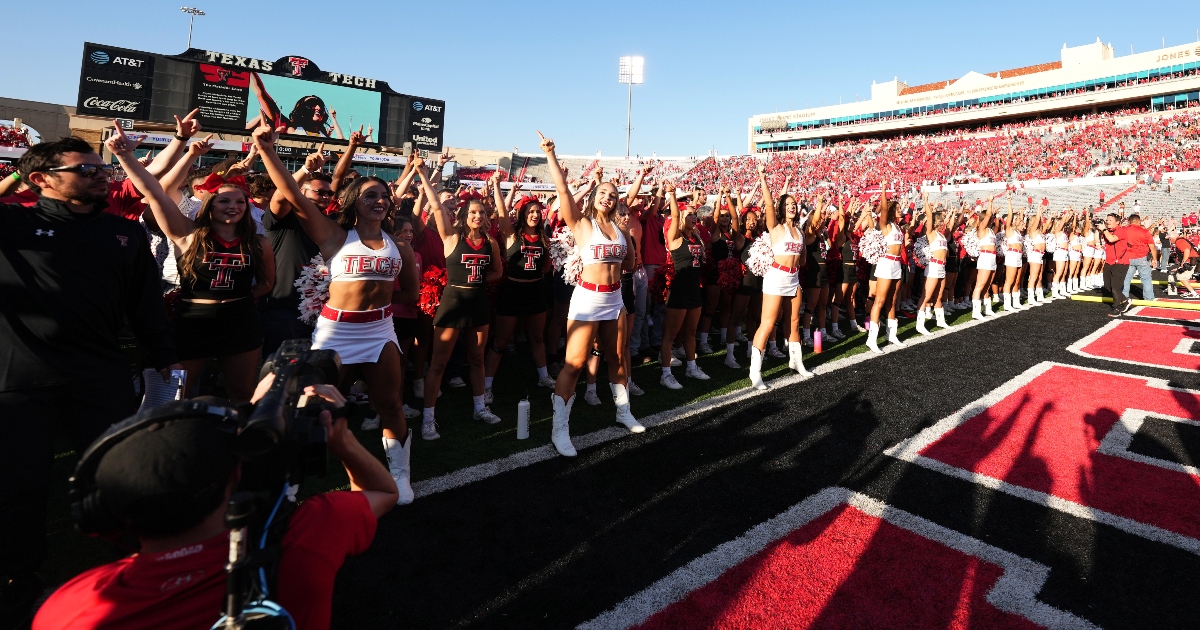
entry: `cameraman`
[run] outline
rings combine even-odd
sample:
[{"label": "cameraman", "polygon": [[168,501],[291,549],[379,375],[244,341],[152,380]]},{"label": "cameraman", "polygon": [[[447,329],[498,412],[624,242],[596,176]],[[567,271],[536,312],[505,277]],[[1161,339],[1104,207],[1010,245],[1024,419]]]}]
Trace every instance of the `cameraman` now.
[{"label": "cameraman", "polygon": [[[105,628],[210,628],[222,612],[226,583],[225,565],[229,554],[229,532],[223,523],[229,501],[242,472],[232,449],[232,436],[217,431],[215,419],[184,419],[149,426],[116,444],[100,461],[95,480],[106,511],[116,514],[141,541],[141,553],[82,573],[56,590],[39,610],[33,624],[34,630]],[[291,615],[299,629],[329,627],[334,577],[347,556],[365,552],[375,535],[378,518],[390,510],[398,499],[396,485],[387,469],[359,443],[342,418],[333,421],[327,410],[318,417],[328,433],[328,450],[343,462],[353,489],[309,497],[292,515],[282,540],[277,585],[272,595]],[[320,396],[340,408],[346,401],[333,385],[319,385],[306,387],[305,394]],[[261,399],[275,378],[272,374],[260,382],[252,402]]]}]

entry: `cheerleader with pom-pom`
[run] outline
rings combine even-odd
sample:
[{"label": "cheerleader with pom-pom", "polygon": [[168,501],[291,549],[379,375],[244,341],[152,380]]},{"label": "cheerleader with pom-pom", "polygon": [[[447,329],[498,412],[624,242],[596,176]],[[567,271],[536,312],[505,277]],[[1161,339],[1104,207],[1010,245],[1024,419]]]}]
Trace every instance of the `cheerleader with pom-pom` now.
[{"label": "cheerleader with pom-pom", "polygon": [[901,255],[905,240],[904,232],[895,221],[898,217],[899,207],[897,201],[887,199],[887,180],[881,182],[878,216],[879,233],[883,238],[884,250],[875,262],[875,298],[871,308],[870,325],[866,346],[872,351],[878,353],[883,351],[878,347],[881,315],[887,313],[888,342],[898,346],[904,345],[898,338],[898,321],[896,317],[896,305],[902,272]]},{"label": "cheerleader with pom-pom", "polygon": [[913,247],[919,261],[924,262],[926,267],[924,293],[917,314],[916,330],[923,335],[931,334],[925,324],[932,317],[938,327],[949,328],[945,318],[944,300],[949,252],[948,226],[953,222],[952,215],[946,215],[939,211],[935,212],[926,195],[924,202],[925,243],[917,242]]},{"label": "cheerleader with pom-pom", "polygon": [[682,332],[686,364],[685,376],[698,380],[709,380],[709,376],[696,364],[696,333],[703,304],[703,296],[701,290],[701,270],[706,248],[697,226],[697,208],[694,204],[681,211],[675,196],[675,184],[664,180],[663,185],[671,212],[671,221],[667,228],[666,241],[670,262],[662,269],[673,268],[674,272],[668,290],[663,339],[660,349],[661,373],[660,384],[670,389],[682,389],[671,371],[672,341]]},{"label": "cheerleader with pom-pom", "polygon": [[1008,209],[1005,220],[1005,252],[1004,256],[1005,276],[1003,281],[1002,296],[1005,311],[1019,310],[1023,308],[1020,302],[1020,286],[1019,281],[1024,262],[1024,243],[1025,218],[1024,214],[1013,215],[1010,192],[1008,202]]},{"label": "cheerleader with pom-pom", "polygon": [[996,234],[992,227],[994,216],[994,198],[989,198],[987,209],[975,228],[973,235],[977,243],[976,279],[972,297],[973,319],[983,319],[988,316],[995,316],[990,300],[986,298],[986,292],[997,269],[997,239]]},{"label": "cheerleader with pom-pom", "polygon": [[[736,288],[731,301],[729,322],[724,341],[726,345],[727,355],[725,361],[726,366],[735,369],[741,369],[733,353],[742,333],[740,323],[744,320],[752,322],[759,321],[762,297],[762,277],[751,270],[748,263],[756,241],[763,233],[764,225],[760,219],[759,213],[752,209],[747,208],[741,212],[740,224],[741,228],[735,236],[735,245],[736,259],[741,267],[741,279]],[[747,349],[748,356],[751,351]]]},{"label": "cheerleader with pom-pom", "polygon": [[1034,217],[1029,223],[1026,234],[1025,248],[1028,265],[1027,296],[1026,307],[1036,306],[1044,303],[1042,281],[1043,264],[1046,247],[1043,222],[1043,206],[1039,205]]}]

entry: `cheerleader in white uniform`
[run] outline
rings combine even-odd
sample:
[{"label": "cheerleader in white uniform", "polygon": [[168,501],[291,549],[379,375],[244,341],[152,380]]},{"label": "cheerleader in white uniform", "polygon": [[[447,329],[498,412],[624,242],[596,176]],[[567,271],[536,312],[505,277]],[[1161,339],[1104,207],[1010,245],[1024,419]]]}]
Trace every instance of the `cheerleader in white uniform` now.
[{"label": "cheerleader in white uniform", "polygon": [[780,310],[786,304],[789,309],[789,367],[806,376],[811,374],[803,367],[799,325],[803,304],[797,267],[804,256],[804,238],[800,228],[799,207],[794,198],[785,194],[775,201],[766,180],[765,167],[761,161],[757,163],[763,198],[763,211],[770,236],[774,259],[767,273],[763,278],[761,319],[752,342],[750,376],[752,386],[760,390],[768,389],[761,376],[761,365],[768,338],[773,332]]},{"label": "cheerleader in white uniform", "polygon": [[1027,299],[1026,306],[1035,306],[1044,303],[1041,279],[1046,245],[1043,233],[1043,207],[1039,205],[1035,216],[1029,223],[1026,236],[1027,241],[1028,269]]},{"label": "cheerleader in white uniform", "polygon": [[876,262],[874,276],[876,283],[870,318],[871,322],[866,345],[872,352],[881,353],[877,341],[880,328],[880,319],[883,313],[887,311],[888,342],[898,346],[904,345],[898,338],[898,321],[896,317],[896,305],[902,274],[902,260],[901,255],[905,242],[905,234],[895,221],[900,208],[896,201],[887,199],[887,180],[881,182],[880,200],[878,210],[878,223],[884,239],[885,251]]},{"label": "cheerleader in white uniform", "polygon": [[949,327],[945,320],[945,311],[943,305],[943,298],[946,280],[949,249],[949,242],[946,235],[948,226],[952,221],[941,212],[935,212],[926,195],[924,203],[926,237],[928,241],[929,258],[925,274],[925,285],[921,305],[917,312],[916,330],[923,335],[931,334],[924,324],[930,319],[931,307],[937,326],[944,328]]},{"label": "cheerleader in white uniform", "polygon": [[1023,232],[1025,228],[1025,218],[1024,214],[1013,215],[1010,192],[1008,202],[1008,209],[1005,221],[1005,251],[1004,255],[1005,275],[1002,293],[1004,310],[1008,311],[1021,309],[1020,298],[1020,276],[1024,263]]},{"label": "cheerleader in white uniform", "polygon": [[1067,294],[1073,294],[1078,293],[1083,290],[1080,284],[1080,280],[1079,276],[1082,264],[1084,238],[1080,232],[1080,221],[1076,218],[1070,221],[1072,228],[1072,234],[1070,240],[1070,248],[1068,254],[1069,264],[1067,286]]},{"label": "cheerleader in white uniform", "polygon": [[552,443],[561,455],[571,457],[578,454],[570,439],[569,420],[579,376],[597,338],[605,360],[616,407],[616,421],[636,434],[645,430],[631,413],[628,386],[629,380],[624,353],[629,351],[618,343],[620,320],[623,316],[624,304],[621,288],[622,269],[633,270],[635,259],[632,249],[628,246],[629,238],[616,224],[619,194],[615,185],[607,182],[599,184],[582,201],[582,208],[577,204],[560,167],[553,140],[545,137],[538,131],[542,149],[545,153],[560,202],[559,215],[574,236],[583,264],[583,270],[571,298],[567,319],[564,366],[557,376],[555,390],[551,397],[553,406]]},{"label": "cheerleader in white uniform", "polygon": [[287,172],[275,151],[276,132],[264,122],[253,132],[253,139],[268,173],[279,192],[292,206],[305,232],[318,246],[330,270],[329,299],[317,321],[312,340],[312,349],[334,349],[341,359],[343,369],[352,364],[359,365],[369,388],[372,404],[383,424],[383,444],[390,471],[399,491],[398,504],[412,503],[414,496],[410,483],[411,436],[402,409],[403,364],[392,320],[392,298],[396,278],[400,276],[402,287],[413,287],[418,283],[412,250],[407,243],[396,243],[383,229],[391,207],[391,192],[386,182],[374,177],[358,178],[338,191],[339,212],[336,222],[328,217],[305,196],[291,173]]},{"label": "cheerleader in white uniform", "polygon": [[992,279],[997,269],[997,238],[992,226],[994,215],[994,198],[989,198],[988,207],[975,228],[979,244],[979,255],[977,259],[977,267],[976,282],[972,297],[973,319],[983,319],[987,316],[994,316],[990,299],[984,299],[984,294]]},{"label": "cheerleader in white uniform", "polygon": [[1053,261],[1055,265],[1053,278],[1051,299],[1067,298],[1066,285],[1067,272],[1069,267],[1070,226],[1069,217],[1069,211],[1064,211],[1053,227],[1053,236],[1055,243],[1055,249],[1053,255]]},{"label": "cheerleader in white uniform", "polygon": [[1100,287],[1100,274],[1103,258],[1102,254],[1103,250],[1098,250],[1101,255],[1097,256],[1097,236],[1089,216],[1088,217],[1083,220],[1082,232],[1084,240],[1080,275],[1081,279],[1081,289],[1088,290]]}]

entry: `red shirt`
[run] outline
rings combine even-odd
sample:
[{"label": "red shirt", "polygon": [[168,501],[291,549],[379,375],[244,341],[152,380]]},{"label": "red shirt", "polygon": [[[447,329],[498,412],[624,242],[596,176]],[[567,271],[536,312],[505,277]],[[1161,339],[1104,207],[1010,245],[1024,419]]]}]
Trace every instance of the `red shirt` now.
[{"label": "red shirt", "polygon": [[643,228],[641,255],[643,265],[664,265],[667,259],[667,254],[664,237],[664,230],[665,222],[663,217],[657,212],[642,211],[641,217]]},{"label": "red shirt", "polygon": [[1150,254],[1150,249],[1154,244],[1154,239],[1150,232],[1140,225],[1128,225],[1116,231],[1117,236],[1127,241],[1129,246],[1129,250],[1127,254],[1127,259],[1134,259],[1146,257]]},{"label": "red shirt", "polygon": [[[82,573],[55,591],[38,612],[33,624],[34,630],[121,628],[128,629],[192,628],[206,630],[216,622],[223,608],[226,578],[224,567],[229,551],[227,532],[200,543],[150,556],[139,554]],[[283,540],[277,591],[271,597],[290,612],[298,628],[329,628],[334,577],[347,556],[367,550],[378,526],[367,499],[359,492],[333,492],[309,498],[293,513]]]},{"label": "red shirt", "polygon": [[426,214],[426,227],[420,234],[415,236],[411,244],[415,252],[419,253],[425,266],[434,266],[445,269],[446,265],[445,255],[443,242],[438,233],[433,217]]}]

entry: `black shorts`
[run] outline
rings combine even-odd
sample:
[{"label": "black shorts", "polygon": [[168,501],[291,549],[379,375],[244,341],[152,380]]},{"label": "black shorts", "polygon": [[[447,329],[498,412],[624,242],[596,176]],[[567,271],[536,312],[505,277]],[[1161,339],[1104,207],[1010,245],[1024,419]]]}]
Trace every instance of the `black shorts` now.
[{"label": "black shorts", "polygon": [[853,264],[847,264],[843,263],[841,266],[841,283],[852,286],[858,284],[858,272],[857,265]]},{"label": "black shorts", "polygon": [[435,327],[464,329],[480,327],[488,324],[490,303],[486,287],[481,287],[468,289],[447,285],[444,290],[438,309],[433,319],[433,323]]},{"label": "black shorts", "polygon": [[171,336],[178,352],[179,359],[183,360],[230,356],[262,347],[263,335],[255,302],[248,297],[231,302],[219,304],[201,304],[180,300],[176,303],[171,326]]},{"label": "black shorts", "polygon": [[541,279],[530,282],[519,282],[507,279],[501,286],[496,309],[497,315],[516,317],[545,313],[548,309],[544,284],[545,280]]},{"label": "black shorts", "polygon": [[575,286],[566,283],[559,272],[553,275],[552,288],[552,294],[554,303],[559,304],[570,304]]},{"label": "black shorts", "polygon": [[633,315],[636,310],[636,299],[634,289],[633,273],[622,273],[621,280],[621,288],[623,304],[626,311],[627,315]]},{"label": "black shorts", "polygon": [[960,269],[960,264],[959,260],[957,256],[948,256],[946,261],[945,270],[947,274],[952,273],[958,273]]},{"label": "black shorts", "polygon": [[702,307],[703,303],[702,293],[699,280],[699,274],[689,274],[685,275],[677,273],[671,283],[666,302],[666,308],[679,309],[689,309]]},{"label": "black shorts", "polygon": [[829,276],[826,263],[810,257],[802,281],[802,285],[804,289],[820,288],[828,287]]},{"label": "black shorts", "polygon": [[410,339],[415,338],[418,330],[418,318],[414,317],[410,318],[405,318],[397,316],[393,316],[393,324],[396,335],[399,340]]}]

